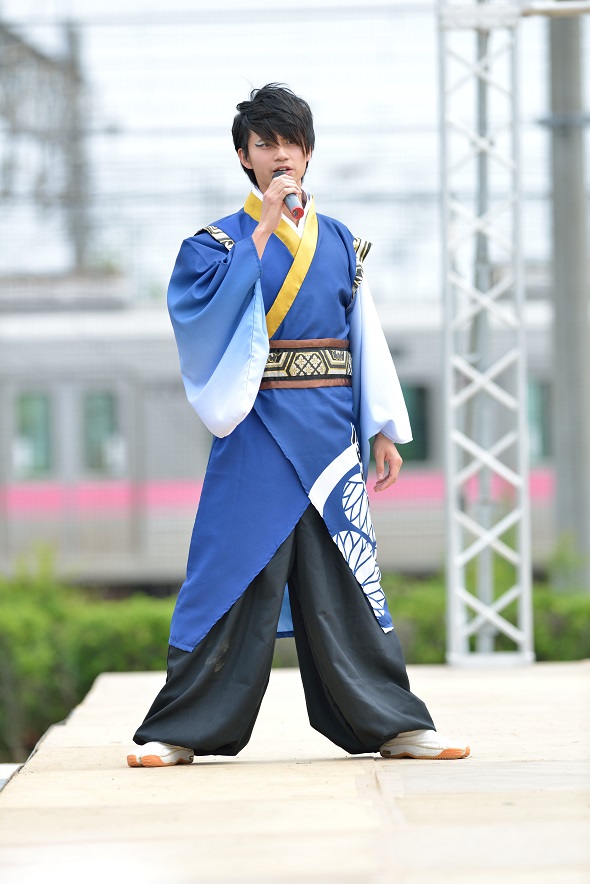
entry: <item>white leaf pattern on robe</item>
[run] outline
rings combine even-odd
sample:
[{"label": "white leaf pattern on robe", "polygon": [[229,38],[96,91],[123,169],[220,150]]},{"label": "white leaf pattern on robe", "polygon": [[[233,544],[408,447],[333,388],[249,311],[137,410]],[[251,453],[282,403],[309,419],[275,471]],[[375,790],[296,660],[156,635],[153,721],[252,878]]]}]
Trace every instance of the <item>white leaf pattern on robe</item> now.
[{"label": "white leaf pattern on robe", "polygon": [[380,584],[381,574],[375,558],[374,548],[363,535],[356,531],[351,530],[340,532],[333,536],[334,540],[366,595],[373,609],[377,615],[385,611],[386,603],[385,597]]},{"label": "white leaf pattern on robe", "polygon": [[343,506],[344,512],[350,522],[361,531],[368,535],[373,546],[377,545],[369,507],[369,501],[365,483],[361,473],[352,476],[346,483],[343,492]]}]

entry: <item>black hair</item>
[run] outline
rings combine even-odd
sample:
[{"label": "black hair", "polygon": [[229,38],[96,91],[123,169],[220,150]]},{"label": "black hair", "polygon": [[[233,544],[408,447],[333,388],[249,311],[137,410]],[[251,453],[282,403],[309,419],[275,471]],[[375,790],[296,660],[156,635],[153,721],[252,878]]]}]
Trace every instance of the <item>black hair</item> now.
[{"label": "black hair", "polygon": [[[233,120],[232,135],[236,151],[241,148],[245,156],[248,157],[248,140],[251,130],[268,141],[276,141],[279,136],[300,146],[305,153],[312,151],[315,143],[315,137],[312,112],[307,102],[297,96],[285,85],[278,83],[269,83],[261,88],[252,90],[248,100],[238,104],[236,108],[238,112]],[[242,166],[252,183],[257,184],[253,170]]]}]

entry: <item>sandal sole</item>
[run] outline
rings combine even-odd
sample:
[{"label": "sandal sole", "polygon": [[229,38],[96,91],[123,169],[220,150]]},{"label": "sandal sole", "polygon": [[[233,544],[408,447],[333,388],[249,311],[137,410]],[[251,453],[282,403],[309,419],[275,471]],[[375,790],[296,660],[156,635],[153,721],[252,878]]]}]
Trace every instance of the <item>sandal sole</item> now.
[{"label": "sandal sole", "polygon": [[154,755],[149,755],[138,758],[137,755],[132,754],[127,756],[127,763],[129,767],[147,767],[149,768],[191,764],[193,759],[188,760],[183,758],[169,762],[164,761],[160,756]]},{"label": "sandal sole", "polygon": [[409,758],[417,760],[452,760],[464,758],[470,756],[470,747],[464,749],[452,748],[448,748],[436,755],[419,755],[413,754],[407,751],[395,754],[385,754],[381,753],[381,757],[388,759],[392,759]]}]

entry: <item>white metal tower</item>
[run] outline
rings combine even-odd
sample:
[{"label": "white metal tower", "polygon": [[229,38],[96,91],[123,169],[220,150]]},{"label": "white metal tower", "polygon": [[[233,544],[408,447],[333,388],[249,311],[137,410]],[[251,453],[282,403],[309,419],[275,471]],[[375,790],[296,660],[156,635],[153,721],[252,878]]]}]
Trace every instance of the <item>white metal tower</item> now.
[{"label": "white metal tower", "polygon": [[467,2],[439,0],[444,291],[445,313],[445,382],[447,513],[448,661],[455,664],[476,663],[528,662],[534,660],[531,590],[525,337],[520,209],[517,35],[522,16],[576,16],[590,12],[590,1],[551,0],[474,0]]},{"label": "white metal tower", "polygon": [[440,43],[445,341],[448,616],[447,660],[453,664],[491,662],[529,662],[534,659],[532,634],[525,351],[521,262],[517,42],[521,4],[487,2],[439,3]]}]

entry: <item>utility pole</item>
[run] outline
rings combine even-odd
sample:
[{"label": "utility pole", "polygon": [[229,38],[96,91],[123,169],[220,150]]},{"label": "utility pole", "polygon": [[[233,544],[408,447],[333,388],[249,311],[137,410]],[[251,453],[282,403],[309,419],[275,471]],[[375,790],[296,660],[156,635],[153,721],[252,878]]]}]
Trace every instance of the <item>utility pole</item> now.
[{"label": "utility pole", "polygon": [[548,122],[551,128],[553,200],[553,282],[554,304],[553,341],[553,454],[556,482],[556,534],[564,548],[560,559],[563,563],[556,577],[558,586],[590,590],[590,280],[584,154],[581,36],[579,17],[553,19],[550,23],[551,77],[550,91],[552,115]]},{"label": "utility pole", "polygon": [[58,57],[47,55],[0,20],[0,200],[12,197],[17,190],[36,208],[57,210],[61,213],[72,250],[72,264],[77,271],[87,269],[90,237],[88,170],[85,134],[86,125],[85,90],[81,69],[78,33],[71,25],[66,26],[66,51]]},{"label": "utility pole", "polygon": [[64,136],[63,147],[67,182],[64,197],[66,223],[73,252],[75,271],[84,271],[88,265],[90,230],[88,199],[88,168],[84,130],[85,125],[83,99],[84,84],[81,72],[79,38],[77,30],[71,25],[66,25],[65,32],[67,53],[64,65],[67,73],[65,84],[67,95],[65,105]]}]

